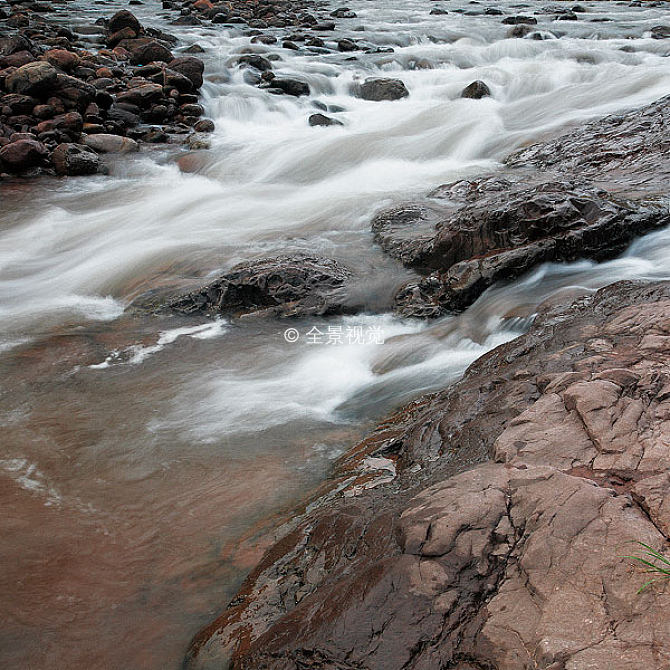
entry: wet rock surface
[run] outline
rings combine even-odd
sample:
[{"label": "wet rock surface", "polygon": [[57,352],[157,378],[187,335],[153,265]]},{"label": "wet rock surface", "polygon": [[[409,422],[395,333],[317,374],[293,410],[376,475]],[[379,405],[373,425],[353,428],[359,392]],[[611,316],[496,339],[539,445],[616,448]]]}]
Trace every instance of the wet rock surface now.
[{"label": "wet rock surface", "polygon": [[350,271],[335,261],[327,258],[313,256],[296,255],[292,256],[280,256],[242,263],[212,283],[198,290],[170,301],[164,309],[185,314],[215,314],[220,313],[235,314],[254,313],[285,317],[294,316],[342,314],[355,311],[354,305],[350,305],[346,285],[351,276]]},{"label": "wet rock surface", "polygon": [[543,262],[588,258],[600,261],[620,254],[635,237],[670,223],[670,215],[664,193],[670,168],[666,147],[670,120],[667,97],[643,109],[595,121],[555,140],[529,147],[508,158],[505,174],[443,185],[424,200],[403,204],[377,214],[371,225],[377,241],[388,253],[425,276],[402,287],[396,297],[396,311],[405,316],[434,317],[466,307],[496,281],[514,278]]},{"label": "wet rock surface", "polygon": [[[97,135],[118,137],[121,142],[182,142],[202,120],[203,109],[197,103],[199,90],[203,83],[204,63],[193,56],[175,56],[176,37],[145,26],[128,10],[121,10],[108,19],[101,19],[95,26],[80,26],[82,34],[48,20],[34,3],[18,2],[12,4],[12,14],[0,18],[0,174],[30,176],[38,174],[78,175],[95,173],[102,163],[73,147],[85,145],[98,152]],[[19,15],[27,18],[17,24],[12,18]],[[66,161],[63,147],[70,146]],[[96,32],[96,39],[92,41],[89,32]]]},{"label": "wet rock surface", "polygon": [[187,659],[187,668],[436,668],[558,669],[666,667],[670,664],[670,633],[665,614],[670,601],[668,584],[635,594],[648,577],[621,557],[638,540],[664,552],[668,548],[669,435],[670,285],[621,282],[571,305],[546,310],[527,334],[487,354],[472,365],[462,380],[447,390],[404,407],[338,462],[339,469],[314,500],[282,529],[282,539],[264,556],[220,618],[195,638]]}]

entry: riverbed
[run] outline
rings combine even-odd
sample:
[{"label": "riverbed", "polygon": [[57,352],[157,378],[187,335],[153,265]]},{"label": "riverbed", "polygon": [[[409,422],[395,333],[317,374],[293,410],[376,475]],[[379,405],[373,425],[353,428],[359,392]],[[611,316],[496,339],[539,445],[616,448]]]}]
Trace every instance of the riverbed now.
[{"label": "riverbed", "polygon": [[[358,0],[347,4],[358,16],[340,21],[326,43],[345,36],[368,44],[371,52],[354,54],[251,44],[242,26],[171,27],[173,16],[153,0],[133,9],[142,21],[177,34],[183,48],[198,42],[205,50],[204,107],[216,124],[210,149],[187,156],[181,147],[157,148],[109,162],[110,176],[0,183],[0,442],[0,485],[2,550],[0,655],[6,668],[178,668],[192,634],[214,617],[254,563],[276,520],[323,481],[336,459],[388,411],[425,392],[444,388],[481,354],[525,331],[542,303],[559,294],[589,292],[622,278],[670,279],[670,231],[659,231],[635,242],[622,257],[608,262],[546,265],[512,283],[492,287],[465,313],[430,322],[399,319],[390,313],[393,291],[412,275],[375,247],[369,223],[376,211],[460,178],[501,170],[501,161],[513,150],[606,114],[634,109],[670,93],[669,41],[651,39],[650,28],[668,21],[667,5],[630,7],[626,4],[585,2],[578,21],[554,20],[554,14],[537,15],[539,38],[509,39],[500,16],[483,14],[484,3]],[[190,288],[207,282],[243,260],[289,252],[308,252],[336,258],[355,271],[363,315],[290,320],[139,316],[126,308],[150,290]],[[276,97],[247,83],[235,60],[247,51],[280,55],[274,71],[308,81],[313,95],[304,98]],[[401,78],[411,93],[405,100],[373,103],[351,96],[351,85],[373,75]],[[62,12],[62,20],[90,22],[123,6],[119,1]],[[475,79],[487,82],[493,96],[479,100],[460,99],[460,91]],[[309,127],[316,100],[343,126]],[[545,4],[514,4],[494,3],[507,14],[541,12]],[[450,13],[429,14],[438,5]]]}]

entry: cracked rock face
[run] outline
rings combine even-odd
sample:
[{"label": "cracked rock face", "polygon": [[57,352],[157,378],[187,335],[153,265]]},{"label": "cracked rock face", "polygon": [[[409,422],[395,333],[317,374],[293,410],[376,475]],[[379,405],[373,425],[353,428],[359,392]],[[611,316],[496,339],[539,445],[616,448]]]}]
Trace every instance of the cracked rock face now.
[{"label": "cracked rock face", "polygon": [[588,258],[600,261],[620,254],[635,237],[670,223],[670,215],[664,195],[670,168],[666,145],[670,116],[667,97],[643,109],[591,123],[560,138],[525,149],[508,158],[506,175],[444,185],[423,201],[408,203],[380,212],[371,223],[375,238],[385,251],[425,276],[402,287],[396,295],[396,311],[405,316],[436,317],[450,311],[464,309],[494,282],[517,277],[540,263]]},{"label": "cracked rock face", "polygon": [[[401,409],[341,460],[335,478],[305,510],[285,525],[283,538],[267,553],[223,615],[194,640],[186,663],[189,668],[435,669],[559,670],[670,668],[670,583],[660,584],[637,595],[636,590],[649,578],[621,556],[636,551],[632,542],[641,541],[667,554],[670,515],[670,285],[621,282],[567,308],[555,308],[540,317],[529,333],[481,357],[457,385]],[[397,475],[389,482],[388,467],[375,478],[369,463],[394,462]]]}]

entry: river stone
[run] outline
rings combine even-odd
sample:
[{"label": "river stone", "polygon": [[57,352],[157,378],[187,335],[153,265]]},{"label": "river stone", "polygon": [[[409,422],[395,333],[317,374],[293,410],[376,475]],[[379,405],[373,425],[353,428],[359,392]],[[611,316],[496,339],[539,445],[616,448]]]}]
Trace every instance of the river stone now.
[{"label": "river stone", "polygon": [[44,162],[48,153],[46,147],[41,143],[34,139],[20,139],[0,147],[0,164],[6,169],[11,172],[20,172],[38,166]]},{"label": "river stone", "polygon": [[40,95],[46,93],[56,85],[58,78],[58,72],[50,63],[42,61],[36,61],[19,67],[16,71],[9,75],[5,81],[6,88],[11,92],[32,96]]},{"label": "river stone", "polygon": [[310,115],[308,122],[310,126],[334,126],[332,125],[343,126],[342,122],[332,118],[320,113]]},{"label": "river stone", "polygon": [[290,316],[323,315],[348,313],[352,310],[347,303],[346,283],[352,274],[336,261],[318,256],[297,255],[266,258],[240,264],[214,282],[198,290],[171,301],[168,306],[170,310],[182,313],[235,313],[261,312],[284,317]]},{"label": "river stone", "polygon": [[131,29],[137,36],[142,31],[142,27],[138,19],[128,10],[121,10],[113,15],[108,24],[108,29],[110,33],[116,33],[127,28]]},{"label": "river stone", "polygon": [[298,80],[287,78],[272,78],[271,85],[273,88],[281,90],[285,94],[297,97],[306,96],[310,94],[310,88],[308,84]]},{"label": "river stone", "polygon": [[84,138],[83,143],[88,147],[99,153],[127,153],[136,152],[140,149],[137,142],[129,138],[110,134],[101,133],[88,136]]},{"label": "river stone", "polygon": [[272,70],[272,64],[270,60],[258,54],[248,54],[242,56],[238,59],[238,63],[242,66],[248,66],[260,71],[268,71]]},{"label": "river stone", "polygon": [[51,158],[57,174],[74,176],[95,174],[98,170],[99,166],[99,158],[97,153],[87,146],[73,143],[63,143],[58,145],[52,154]]},{"label": "river stone", "polygon": [[461,98],[480,99],[491,95],[491,92],[487,84],[480,80],[476,80],[464,88],[461,94]]},{"label": "river stone", "polygon": [[128,51],[131,55],[131,63],[135,65],[142,65],[156,61],[168,63],[174,59],[173,54],[165,46],[155,39],[146,37],[134,39],[126,39],[121,41],[118,46]]},{"label": "river stone", "polygon": [[369,78],[364,83],[354,87],[354,92],[357,96],[366,100],[374,101],[397,100],[409,96],[409,92],[403,82],[399,79],[381,78]]}]

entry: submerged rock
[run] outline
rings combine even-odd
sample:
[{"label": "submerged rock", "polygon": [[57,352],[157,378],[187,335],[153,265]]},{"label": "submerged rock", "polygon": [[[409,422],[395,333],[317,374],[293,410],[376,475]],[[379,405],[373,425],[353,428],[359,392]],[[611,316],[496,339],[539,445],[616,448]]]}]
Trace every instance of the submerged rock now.
[{"label": "submerged rock", "polygon": [[183,313],[235,313],[264,312],[280,316],[324,315],[349,313],[355,310],[348,303],[346,284],[352,273],[335,261],[324,257],[297,255],[267,258],[240,264],[214,282],[198,290],[170,301],[167,307],[172,311]]},{"label": "submerged rock", "polygon": [[[650,577],[621,558],[637,540],[665,552],[670,525],[670,510],[662,501],[670,495],[670,435],[664,418],[670,409],[670,396],[665,392],[670,354],[670,287],[666,284],[648,286],[626,282],[541,317],[529,333],[481,357],[452,388],[404,407],[344,457],[321,494],[283,526],[279,540],[254,569],[223,614],[193,640],[185,667],[191,670],[213,667],[290,669],[304,667],[399,670],[409,668],[587,669],[625,670],[670,667],[669,585],[637,595],[636,591]],[[374,478],[377,467],[386,467],[386,479]]]}]

